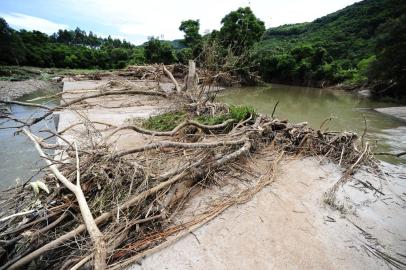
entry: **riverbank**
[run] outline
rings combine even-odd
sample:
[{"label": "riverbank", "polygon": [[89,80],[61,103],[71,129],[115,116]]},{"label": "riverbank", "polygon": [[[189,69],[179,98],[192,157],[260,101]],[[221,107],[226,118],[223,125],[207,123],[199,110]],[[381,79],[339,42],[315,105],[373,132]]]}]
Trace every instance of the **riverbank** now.
[{"label": "riverbank", "polygon": [[49,94],[59,92],[62,88],[62,84],[58,82],[47,81],[35,79],[28,79],[30,80],[16,81],[0,81],[0,100],[15,100],[20,98],[25,95],[31,94],[38,91]]},{"label": "riverbank", "polygon": [[[406,216],[403,210],[405,204],[403,195],[399,196],[405,189],[399,176],[406,176],[406,170],[398,167],[387,168],[389,173],[397,173],[396,177],[390,176],[381,186],[379,178],[365,172],[355,174],[354,179],[338,190],[340,201],[339,208],[330,208],[324,201],[324,195],[343,175],[338,166],[328,162],[320,162],[319,158],[304,158],[306,159],[285,160],[278,169],[278,173],[272,184],[262,190],[246,203],[234,206],[192,233],[186,235],[177,242],[145,258],[140,259],[139,263],[128,268],[132,270],[175,269],[189,270],[196,269],[330,269],[384,269],[395,266],[384,257],[397,256],[406,252],[406,246],[401,239],[405,239]],[[203,191],[188,204],[189,210],[183,215],[193,215],[193,208],[206,198],[215,196],[227,198],[227,184],[224,187]],[[263,151],[261,158],[254,158],[251,162],[250,173],[261,174],[264,159],[268,158],[269,153]],[[384,195],[376,192],[373,187],[378,187]],[[250,180],[255,182],[253,175]],[[371,183],[365,186],[361,183]]]},{"label": "riverbank", "polygon": [[403,121],[406,122],[406,106],[402,106],[404,107],[396,107],[380,108],[374,109],[379,112],[386,114]]}]

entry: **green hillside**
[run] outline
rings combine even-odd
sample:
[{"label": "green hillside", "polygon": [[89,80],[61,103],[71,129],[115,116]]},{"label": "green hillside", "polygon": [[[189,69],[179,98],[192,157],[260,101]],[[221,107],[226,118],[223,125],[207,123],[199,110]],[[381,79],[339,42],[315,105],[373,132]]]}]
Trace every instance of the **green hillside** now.
[{"label": "green hillside", "polygon": [[369,64],[373,62],[375,58],[377,41],[382,34],[381,27],[389,21],[399,20],[402,14],[406,14],[406,0],[367,0],[359,2],[309,23],[292,24],[269,29],[265,33],[261,41],[257,43],[253,51],[254,59],[259,59],[261,76],[266,80],[305,84],[331,84],[345,81],[358,84],[366,81]]}]

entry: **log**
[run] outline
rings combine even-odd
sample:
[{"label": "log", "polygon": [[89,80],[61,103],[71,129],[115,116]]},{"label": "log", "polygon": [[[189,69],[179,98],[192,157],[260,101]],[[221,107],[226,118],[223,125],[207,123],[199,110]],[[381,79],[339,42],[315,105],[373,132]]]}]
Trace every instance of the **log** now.
[{"label": "log", "polygon": [[173,136],[177,134],[181,129],[186,127],[189,126],[194,126],[200,128],[204,130],[211,130],[225,128],[230,124],[236,121],[233,119],[229,119],[224,122],[220,124],[214,125],[205,125],[195,121],[190,121],[192,120],[185,121],[180,124],[171,131],[165,131],[163,132],[147,130],[136,126],[134,125],[127,125],[116,128],[111,134],[109,134],[108,138],[110,137],[119,131],[129,129],[143,134],[155,136]]},{"label": "log", "polygon": [[168,141],[164,141],[153,143],[141,147],[129,148],[131,149],[121,151],[116,154],[116,157],[122,157],[130,154],[161,148],[179,148],[188,149],[207,148],[211,148],[221,146],[225,146],[240,145],[245,143],[246,139],[239,139],[241,140],[226,141],[222,141],[202,143],[187,143]]},{"label": "log", "polygon": [[181,91],[181,89],[175,78],[173,77],[172,73],[168,70],[166,69],[165,65],[163,65],[163,69],[164,73],[168,76],[175,86],[177,93],[180,93]]}]

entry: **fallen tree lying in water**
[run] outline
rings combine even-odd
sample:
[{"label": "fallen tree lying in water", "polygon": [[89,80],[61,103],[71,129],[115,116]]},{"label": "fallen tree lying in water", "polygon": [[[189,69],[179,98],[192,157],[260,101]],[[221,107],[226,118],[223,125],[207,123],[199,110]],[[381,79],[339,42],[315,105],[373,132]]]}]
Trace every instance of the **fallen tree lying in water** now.
[{"label": "fallen tree lying in water", "polygon": [[[246,201],[265,186],[271,183],[282,155],[299,156],[321,156],[346,167],[348,175],[361,165],[372,161],[368,144],[362,144],[355,133],[337,133],[311,129],[306,123],[294,124],[256,113],[252,108],[241,106],[229,106],[211,101],[211,96],[197,87],[192,91],[161,92],[155,88],[146,88],[129,82],[113,81],[105,84],[93,93],[63,103],[55,108],[44,108],[47,112],[42,116],[21,125],[22,131],[32,140],[40,155],[48,164],[42,169],[48,173],[41,180],[15,187],[3,192],[2,211],[0,219],[0,243],[1,269],[15,269],[29,265],[39,268],[64,269],[81,269],[93,264],[96,269],[117,269],[138,261],[143,257],[167,245],[212,219],[230,206]],[[118,126],[86,119],[58,132],[48,131],[52,134],[45,139],[32,134],[28,128],[58,110],[71,109],[90,105],[85,103],[88,99],[112,95],[152,95],[157,99],[166,99],[175,105],[176,109],[141,122],[137,121]],[[190,219],[174,221],[184,206],[184,202],[194,196],[192,189],[198,187],[204,189],[225,180],[238,181],[233,176],[236,170],[245,170],[247,162],[264,149],[270,152],[271,162],[256,183],[226,198],[210,201],[205,208]],[[116,150],[114,136],[124,130],[149,136],[155,140],[139,146]],[[65,132],[76,125],[83,125],[81,144],[77,145],[63,137]],[[51,145],[47,140],[52,137],[59,137],[60,145]],[[47,148],[58,149],[54,156],[44,153]],[[333,189],[329,198],[334,200]],[[97,126],[104,126],[103,132]]]}]

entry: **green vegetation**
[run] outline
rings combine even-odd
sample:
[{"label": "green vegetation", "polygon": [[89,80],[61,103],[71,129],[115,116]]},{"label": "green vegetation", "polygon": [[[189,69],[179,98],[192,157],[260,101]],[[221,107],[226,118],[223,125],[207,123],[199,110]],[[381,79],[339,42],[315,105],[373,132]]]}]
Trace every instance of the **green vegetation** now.
[{"label": "green vegetation", "polygon": [[150,130],[159,131],[168,131],[172,130],[183,121],[187,119],[187,113],[182,111],[179,111],[175,112],[169,112],[154,116],[149,117],[147,120],[143,121],[142,126],[142,127]]},{"label": "green vegetation", "polygon": [[405,26],[406,2],[402,0],[364,0],[311,22],[280,26],[266,30],[263,22],[257,18],[249,7],[240,8],[227,14],[221,21],[221,28],[203,36],[199,34],[200,28],[199,20],[186,20],[181,22],[179,29],[184,32],[184,40],[166,41],[151,37],[143,46],[135,46],[124,40],[98,37],[91,32],[87,33],[79,28],[75,30],[61,30],[50,36],[37,31],[16,31],[10,28],[4,20],[0,18],[0,65],[26,65],[42,67],[77,68],[97,68],[101,69],[120,68],[130,64],[157,63],[186,63],[190,59],[195,59],[198,65],[206,67],[214,73],[232,72],[243,83],[249,84],[256,81],[252,74],[256,72],[267,82],[281,82],[291,84],[326,86],[340,84],[351,89],[365,85],[369,86],[377,97],[385,96],[400,97],[406,96],[405,77],[405,49],[406,31]]},{"label": "green vegetation", "polygon": [[38,31],[16,31],[10,28],[5,20],[0,17],[0,65],[21,65],[43,67],[72,68],[97,68],[101,69],[122,68],[129,64],[136,64],[144,62],[143,47],[137,47],[128,42],[117,39],[98,37],[91,32],[87,33],[79,28],[75,30],[60,30],[56,33],[50,36]]},{"label": "green vegetation", "polygon": [[235,55],[239,55],[243,54],[246,50],[252,47],[254,43],[260,40],[262,35],[265,31],[265,27],[264,23],[255,16],[249,7],[244,8],[240,8],[236,11],[231,12],[228,14],[221,20],[222,26],[217,36],[221,44],[226,48],[230,48]]},{"label": "green vegetation", "polygon": [[233,119],[237,122],[243,121],[247,119],[251,116],[254,120],[257,114],[254,108],[250,106],[240,105],[233,105],[229,107],[229,111],[228,113],[212,115],[208,114],[196,116],[191,116],[185,111],[181,111],[169,112],[154,116],[153,116],[142,122],[142,127],[150,130],[159,131],[171,131],[177,126],[188,118],[192,118],[193,120],[206,125],[215,125],[220,124],[226,121],[226,120]]},{"label": "green vegetation", "polygon": [[144,51],[145,59],[148,63],[161,63],[168,64],[172,63],[176,61],[176,57],[174,53],[174,51],[170,43],[162,41],[153,37],[149,39],[149,40],[145,45]]},{"label": "green vegetation", "polygon": [[251,115],[254,120],[257,115],[256,111],[253,106],[239,105],[232,105],[231,107],[230,105],[229,111],[228,118],[236,120],[238,122],[248,119]]},{"label": "green vegetation", "polygon": [[[401,0],[365,0],[318,19],[310,23],[305,23],[281,26],[267,30],[262,39],[251,52],[253,61],[258,63],[260,74],[264,80],[295,84],[322,86],[340,83],[355,87],[364,84],[368,84],[374,89],[382,83],[384,84],[378,87],[385,90],[381,94],[396,96],[406,96],[406,89],[402,83],[401,70],[405,71],[405,25],[401,15],[406,13],[406,2]],[[396,82],[392,87],[389,81]],[[391,34],[390,29],[394,30]],[[377,89],[374,93],[378,93]]]}]

